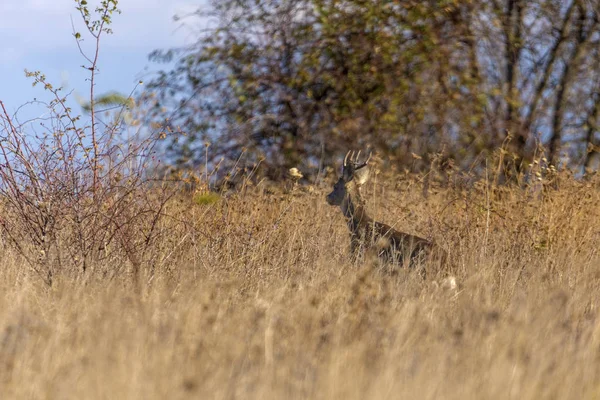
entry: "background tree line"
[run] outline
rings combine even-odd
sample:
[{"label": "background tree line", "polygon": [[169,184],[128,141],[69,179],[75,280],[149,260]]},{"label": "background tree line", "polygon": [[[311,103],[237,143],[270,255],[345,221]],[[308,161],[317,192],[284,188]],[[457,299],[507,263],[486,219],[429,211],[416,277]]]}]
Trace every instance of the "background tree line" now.
[{"label": "background tree line", "polygon": [[173,69],[159,73],[144,96],[152,99],[148,122],[164,131],[169,157],[179,168],[194,167],[207,160],[234,163],[243,153],[244,163],[261,162],[267,174],[277,179],[289,167],[299,167],[313,176],[350,149],[371,148],[397,165],[427,170],[435,153],[459,168],[471,168],[501,147],[510,151],[507,160],[517,167],[525,165],[542,146],[549,162],[577,169],[594,168],[600,108],[599,0],[414,0],[398,1],[352,0],[217,0],[197,12],[201,26],[209,24],[192,47],[155,52],[151,57],[159,62],[177,60]]}]

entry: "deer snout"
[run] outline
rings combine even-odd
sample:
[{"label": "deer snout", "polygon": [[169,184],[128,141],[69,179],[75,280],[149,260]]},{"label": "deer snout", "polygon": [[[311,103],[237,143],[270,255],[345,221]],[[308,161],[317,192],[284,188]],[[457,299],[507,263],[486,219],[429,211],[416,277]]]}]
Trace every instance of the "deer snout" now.
[{"label": "deer snout", "polygon": [[333,192],[331,193],[326,196],[326,200],[329,205],[334,205],[334,196],[333,198],[334,193]]},{"label": "deer snout", "polygon": [[340,206],[342,202],[343,198],[344,197],[339,195],[341,194],[334,191],[327,195],[326,199],[328,204],[332,206]]}]

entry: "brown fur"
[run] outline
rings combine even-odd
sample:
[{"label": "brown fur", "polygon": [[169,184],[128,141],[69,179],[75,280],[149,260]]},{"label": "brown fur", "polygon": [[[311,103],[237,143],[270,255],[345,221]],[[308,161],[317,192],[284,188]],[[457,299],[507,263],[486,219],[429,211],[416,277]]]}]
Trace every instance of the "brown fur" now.
[{"label": "brown fur", "polygon": [[421,237],[398,231],[386,224],[375,221],[367,215],[360,192],[360,188],[368,179],[369,175],[368,162],[358,163],[356,159],[348,161],[348,154],[344,163],[342,176],[334,186],[332,191],[327,197],[327,202],[331,205],[339,206],[347,222],[351,235],[351,248],[353,256],[357,257],[362,251],[373,252],[380,258],[387,262],[414,267],[437,248],[433,242]]}]

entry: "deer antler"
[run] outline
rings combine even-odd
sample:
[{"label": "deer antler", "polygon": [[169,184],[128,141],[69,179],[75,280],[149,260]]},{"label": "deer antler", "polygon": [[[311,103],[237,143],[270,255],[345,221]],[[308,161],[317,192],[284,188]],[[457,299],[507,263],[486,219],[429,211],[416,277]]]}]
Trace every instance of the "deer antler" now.
[{"label": "deer antler", "polygon": [[359,150],[357,154],[353,150],[349,150],[351,151],[348,151],[344,159],[343,167],[344,166],[345,167],[350,164],[349,163],[353,165],[355,167],[367,165],[370,160],[372,155],[372,152],[370,152],[368,157],[365,162],[360,162],[360,158],[361,150]]},{"label": "deer antler", "polygon": [[344,159],[343,167],[344,166],[348,165],[347,164],[347,160],[351,153],[351,151],[349,150],[346,155]]}]

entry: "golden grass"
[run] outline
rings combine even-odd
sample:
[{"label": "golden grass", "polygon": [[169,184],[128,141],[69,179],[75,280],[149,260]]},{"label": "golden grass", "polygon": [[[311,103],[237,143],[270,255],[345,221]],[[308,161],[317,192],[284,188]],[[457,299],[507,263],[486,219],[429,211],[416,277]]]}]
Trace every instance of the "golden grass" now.
[{"label": "golden grass", "polygon": [[[599,240],[600,195],[596,186],[570,180],[542,195],[519,189],[500,189],[492,193],[482,184],[466,190],[438,189],[424,200],[419,183],[388,180],[368,186],[368,209],[378,218],[400,230],[436,238],[450,253],[451,264],[421,280],[417,274],[402,271],[396,275],[370,265],[352,265],[348,260],[348,232],[339,210],[328,206],[323,199],[327,188],[304,192],[300,186],[286,194],[263,194],[260,189],[205,204],[183,195],[169,205],[162,229],[169,233],[148,259],[146,273],[149,283],[136,290],[126,276],[90,272],[88,277],[57,276],[51,289],[45,286],[8,247],[0,251],[0,392],[5,399],[225,399],[242,398],[378,399],[553,398],[589,399],[600,397],[600,256],[597,251]],[[439,283],[448,275],[458,278],[459,291],[448,290]],[[124,270],[123,264],[97,266],[96,271]]]}]

